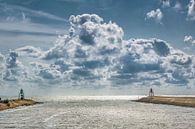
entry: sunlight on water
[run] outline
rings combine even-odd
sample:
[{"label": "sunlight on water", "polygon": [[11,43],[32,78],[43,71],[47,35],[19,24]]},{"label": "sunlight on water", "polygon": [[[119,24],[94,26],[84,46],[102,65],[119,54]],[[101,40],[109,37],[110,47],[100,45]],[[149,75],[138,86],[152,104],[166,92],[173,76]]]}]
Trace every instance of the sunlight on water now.
[{"label": "sunlight on water", "polygon": [[69,101],[73,100],[71,101],[86,100],[103,100],[101,101],[106,100],[135,100],[145,96],[141,95],[143,96],[133,95],[135,96],[53,96],[41,97],[35,98],[35,99],[46,101]]}]

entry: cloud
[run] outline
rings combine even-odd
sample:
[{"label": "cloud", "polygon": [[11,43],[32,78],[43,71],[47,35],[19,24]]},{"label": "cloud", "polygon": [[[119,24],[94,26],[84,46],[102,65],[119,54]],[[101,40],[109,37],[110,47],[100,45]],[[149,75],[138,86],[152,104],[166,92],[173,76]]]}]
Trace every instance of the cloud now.
[{"label": "cloud", "polygon": [[182,10],[182,6],[180,2],[178,1],[177,0],[173,8],[174,9],[177,11],[178,11]]},{"label": "cloud", "polygon": [[25,72],[24,67],[21,62],[17,59],[18,57],[18,53],[15,51],[10,51],[8,55],[5,60],[5,68],[3,72],[3,79],[7,81],[18,81],[22,80],[23,76],[25,76],[26,73]]},{"label": "cloud", "polygon": [[[4,58],[5,60],[4,54],[3,56],[0,52],[0,74],[1,72],[0,76],[2,73],[3,68],[4,70]],[[1,77],[2,77],[2,76],[1,75]]]},{"label": "cloud", "polygon": [[152,10],[146,14],[146,19],[152,19],[156,21],[157,23],[161,23],[162,17],[163,19],[163,14],[160,9],[155,9],[157,10]]},{"label": "cloud", "polygon": [[[191,65],[193,65],[191,63],[192,57],[187,55],[184,53],[178,50],[173,49],[170,45],[164,41],[156,39],[147,40],[143,39],[137,39],[139,40],[135,40],[131,41],[131,45],[129,48],[129,52],[125,54],[125,56],[120,64],[123,64],[122,71],[122,72],[135,73],[149,72],[148,77],[155,80],[165,80],[165,82],[172,83],[186,83],[187,78],[180,74],[178,73],[186,71],[186,68],[185,70],[181,67],[184,67],[184,65],[191,66],[188,68],[194,70]],[[157,71],[161,73],[160,75],[156,74],[157,75],[153,78],[150,74],[153,71]],[[181,68],[184,70],[180,70],[177,68]],[[184,75],[191,76],[186,74],[189,74],[187,73]],[[159,79],[155,79],[155,78],[157,78]],[[171,75],[169,76],[166,75]],[[171,77],[171,82],[170,80]],[[182,81],[180,80],[183,79]]]},{"label": "cloud", "polygon": [[2,63],[4,59],[4,54],[3,56],[0,52],[0,62]]},{"label": "cloud", "polygon": [[[71,58],[75,56],[84,57],[90,56],[86,51],[91,48],[91,49],[95,49],[95,45],[97,47],[103,48],[100,50],[110,51],[111,53],[112,49],[117,49],[116,46],[122,41],[124,33],[122,29],[115,23],[110,22],[106,24],[102,23],[103,19],[98,16],[94,14],[91,15],[87,14],[83,14],[85,15],[72,16],[71,15],[69,20],[71,25],[70,35],[66,35],[58,39],[58,44],[54,47],[47,51],[45,55],[45,59],[49,59],[58,58],[62,57]],[[98,50],[93,50],[96,51]]]},{"label": "cloud", "polygon": [[161,0],[162,6],[165,7],[170,7],[170,0]]},{"label": "cloud", "polygon": [[185,36],[184,38],[184,42],[188,43],[195,44],[195,41],[192,36]]},{"label": "cloud", "polygon": [[60,73],[57,69],[56,70],[54,65],[44,64],[45,63],[32,62],[31,65],[37,69],[35,70],[37,75],[38,76],[42,77],[44,79],[53,79],[60,78]]},{"label": "cloud", "polygon": [[175,10],[176,11],[181,11],[183,8],[181,2],[177,0],[178,1],[165,0],[161,0],[162,8],[171,8]]},{"label": "cloud", "polygon": [[[18,22],[27,23],[31,21],[31,17],[32,19],[37,18],[38,18],[50,20],[59,21],[67,22],[66,19],[64,19],[60,17],[56,16],[46,12],[33,10],[28,8],[22,7],[23,6],[12,5],[1,3],[0,4],[0,11],[3,12],[6,17],[5,18],[6,21],[9,22]],[[12,15],[13,14],[15,15]]]},{"label": "cloud", "polygon": [[190,0],[188,7],[188,19],[191,20],[195,20],[195,0]]},{"label": "cloud", "polygon": [[54,46],[47,50],[43,50],[30,46],[19,48],[9,54],[6,58],[5,66],[6,64],[4,81],[23,79],[22,81],[39,85],[62,87],[76,86],[81,87],[96,88],[108,86],[111,87],[121,87],[131,85],[144,86],[156,86],[179,85],[186,86],[194,80],[195,76],[195,62],[194,57],[172,47],[165,41],[158,39],[130,39],[128,40],[124,39],[124,33],[122,28],[115,23],[111,22],[105,23],[102,18],[95,14],[82,14],[84,15],[71,16],[69,20],[70,24],[69,33],[59,37]]},{"label": "cloud", "polygon": [[42,54],[42,52],[40,48],[38,48],[31,46],[26,46],[22,47],[15,50],[21,53],[19,54],[28,55],[34,57],[40,57]]}]

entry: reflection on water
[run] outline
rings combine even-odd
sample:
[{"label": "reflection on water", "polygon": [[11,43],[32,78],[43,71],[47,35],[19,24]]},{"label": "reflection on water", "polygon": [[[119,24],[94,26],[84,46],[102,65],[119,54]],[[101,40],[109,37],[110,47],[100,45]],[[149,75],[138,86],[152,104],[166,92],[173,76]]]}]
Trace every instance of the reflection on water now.
[{"label": "reflection on water", "polygon": [[3,129],[68,129],[104,129],[110,129],[114,128],[121,129],[129,128],[136,129],[191,129],[195,128],[195,108],[189,108],[173,106],[148,104],[131,102],[128,97],[116,97],[112,99],[112,97],[68,97],[64,98],[58,98],[58,100],[46,98],[41,100],[48,100],[43,104],[27,107],[22,107],[15,109],[8,110],[0,112],[0,128]]}]

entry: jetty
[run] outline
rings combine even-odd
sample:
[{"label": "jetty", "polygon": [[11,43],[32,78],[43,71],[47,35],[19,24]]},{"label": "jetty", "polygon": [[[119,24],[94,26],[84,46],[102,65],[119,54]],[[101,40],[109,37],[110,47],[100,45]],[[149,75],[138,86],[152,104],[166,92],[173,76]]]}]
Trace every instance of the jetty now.
[{"label": "jetty", "polygon": [[180,106],[191,107],[195,107],[195,97],[179,97],[163,96],[147,96],[149,97],[144,97],[140,99],[134,101],[139,102],[149,103],[158,104],[164,104],[171,105]]},{"label": "jetty", "polygon": [[1,100],[0,103],[0,111],[4,110],[9,109],[15,108],[21,106],[28,106],[37,104],[40,103],[30,99],[22,99],[24,100],[18,99],[9,100],[5,99],[7,100]]},{"label": "jetty", "polygon": [[7,100],[9,99],[2,100],[0,97],[0,111],[4,110],[9,109],[15,108],[21,106],[28,106],[38,104],[42,103],[41,102],[37,102],[33,100],[29,99],[25,99],[24,94],[24,92],[22,88],[19,93],[18,99],[13,99]]}]

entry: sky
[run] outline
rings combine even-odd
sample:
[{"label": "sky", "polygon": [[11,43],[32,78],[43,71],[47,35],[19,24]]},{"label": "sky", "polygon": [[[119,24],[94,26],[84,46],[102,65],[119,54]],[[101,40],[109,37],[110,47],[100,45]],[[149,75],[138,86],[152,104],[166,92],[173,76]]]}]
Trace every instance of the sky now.
[{"label": "sky", "polygon": [[9,95],[10,91],[14,92],[22,88],[30,95],[118,95],[141,94],[147,94],[150,87],[154,88],[157,94],[195,94],[195,27],[195,0],[119,0],[20,0],[0,0],[0,89],[0,94],[5,95]]}]

